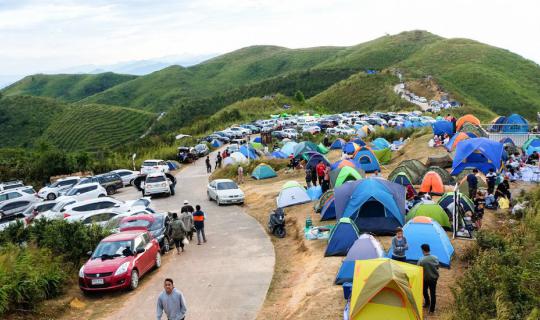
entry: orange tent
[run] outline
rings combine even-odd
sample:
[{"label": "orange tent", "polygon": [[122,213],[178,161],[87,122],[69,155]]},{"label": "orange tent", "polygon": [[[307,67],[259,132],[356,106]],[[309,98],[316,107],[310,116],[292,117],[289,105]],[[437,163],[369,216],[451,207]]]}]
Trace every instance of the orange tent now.
[{"label": "orange tent", "polygon": [[444,194],[445,190],[444,189],[444,185],[442,179],[439,174],[433,171],[428,171],[424,176],[424,177],[421,184],[419,192],[424,193],[429,193],[437,195],[441,195]]},{"label": "orange tent", "polygon": [[480,120],[470,113],[459,118],[456,123],[456,130],[460,130],[462,126],[466,123],[470,123],[474,125],[480,125]]},{"label": "orange tent", "polygon": [[451,139],[450,140],[445,147],[446,147],[449,152],[451,152],[455,150],[458,143],[461,141],[468,139],[470,139],[470,136],[465,133],[461,132],[457,133],[456,132],[456,137]]}]

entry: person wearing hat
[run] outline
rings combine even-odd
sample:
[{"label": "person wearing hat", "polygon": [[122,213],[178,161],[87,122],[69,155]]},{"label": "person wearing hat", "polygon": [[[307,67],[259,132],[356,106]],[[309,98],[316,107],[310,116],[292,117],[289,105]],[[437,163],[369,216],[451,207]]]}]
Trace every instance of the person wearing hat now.
[{"label": "person wearing hat", "polygon": [[193,222],[193,214],[195,210],[192,205],[190,205],[188,200],[184,200],[183,204],[184,204],[182,208],[181,209],[181,218],[184,223],[186,227],[188,240],[192,241],[194,231]]},{"label": "person wearing hat", "polygon": [[193,207],[193,206],[190,205],[188,200],[184,200],[183,205],[181,209],[181,213],[187,212],[191,214],[195,211]]}]

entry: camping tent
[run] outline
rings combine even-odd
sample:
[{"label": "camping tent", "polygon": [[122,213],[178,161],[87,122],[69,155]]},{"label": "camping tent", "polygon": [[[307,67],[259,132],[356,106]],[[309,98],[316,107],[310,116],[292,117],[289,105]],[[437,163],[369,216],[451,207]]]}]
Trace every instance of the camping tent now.
[{"label": "camping tent", "polygon": [[483,130],[481,126],[472,124],[470,123],[465,123],[461,128],[460,132],[468,133],[470,137],[487,137],[487,133]]},{"label": "camping tent", "polygon": [[233,152],[230,156],[224,159],[225,160],[230,158],[232,159],[234,163],[247,163],[248,161],[248,160],[244,154],[240,152]]},{"label": "camping tent", "polygon": [[167,160],[166,162],[169,168],[169,170],[175,170],[180,168],[181,166],[179,162],[172,160]]},{"label": "camping tent", "polygon": [[424,177],[420,186],[419,192],[424,193],[429,193],[437,195],[442,195],[444,192],[444,185],[442,179],[439,174],[433,171],[428,171],[424,176]]},{"label": "camping tent", "polygon": [[266,164],[262,163],[261,163],[254,169],[251,175],[253,178],[258,180],[271,178],[277,176],[276,172],[273,169],[273,168]]},{"label": "camping tent", "polygon": [[[466,176],[469,174],[473,173],[473,169],[472,168],[468,168],[461,171],[456,177],[456,181],[460,181]],[[459,191],[467,195],[469,191],[467,179],[464,182],[459,185]],[[487,183],[483,180],[485,179],[478,179],[478,188],[482,188],[483,189],[487,188]]]},{"label": "camping tent", "polygon": [[348,217],[352,219],[361,232],[370,232],[376,234],[393,234],[398,226],[402,226],[405,221],[404,217],[405,209],[405,187],[379,178],[369,178],[347,183],[335,189],[335,195],[336,217]]},{"label": "camping tent", "polygon": [[343,166],[345,167],[335,169],[330,171],[330,184],[333,189],[340,186],[344,183],[348,181],[354,181],[362,179],[365,175],[361,169],[358,169],[347,166]]},{"label": "camping tent", "polygon": [[470,123],[474,125],[480,125],[480,120],[473,115],[469,114],[468,114],[459,118],[456,123],[456,130],[460,131],[460,130],[465,123]]},{"label": "camping tent", "polygon": [[451,229],[451,225],[449,217],[443,208],[438,204],[432,203],[434,204],[420,202],[413,207],[407,214],[406,218],[407,222],[417,216],[422,216],[429,217],[436,221],[444,228],[449,230]]},{"label": "camping tent", "polygon": [[334,150],[337,149],[342,149],[346,142],[345,140],[341,138],[338,138],[331,144],[330,149]]},{"label": "camping tent", "polygon": [[433,123],[432,122],[432,127],[434,135],[442,135],[446,134],[450,136],[454,133],[453,123],[449,121],[445,120],[441,120]]},{"label": "camping tent", "polygon": [[471,137],[465,133],[463,132],[458,132],[451,137],[445,147],[449,152],[454,151],[458,143],[464,140],[470,139]]},{"label": "camping tent", "polygon": [[330,166],[331,170],[336,170],[334,169],[345,167],[343,166],[348,166],[352,168],[362,169],[361,168],[361,164],[351,159],[343,159],[345,160],[341,160],[337,161]]},{"label": "camping tent", "polygon": [[523,144],[522,148],[524,152],[528,155],[530,155],[535,151],[539,152],[540,154],[540,138],[538,137],[531,137]]},{"label": "camping tent", "polygon": [[497,132],[501,131],[502,127],[502,124],[504,124],[506,120],[506,117],[504,116],[499,116],[492,120],[491,125],[489,128],[489,130],[493,132]]},{"label": "camping tent", "polygon": [[292,154],[294,155],[295,148],[297,144],[296,142],[291,141],[286,143],[280,149],[279,151],[286,155],[288,157]]},{"label": "camping tent", "polygon": [[363,260],[380,258],[384,258],[384,251],[379,241],[369,234],[362,234],[353,244],[349,250],[336,276],[335,284],[342,284],[346,282],[352,282],[354,274],[354,266],[356,260]]},{"label": "camping tent", "polygon": [[246,158],[251,159],[257,159],[258,157],[258,156],[254,148],[250,147],[247,146],[247,145],[243,145],[239,148],[239,152],[243,154]]},{"label": "camping tent", "polygon": [[353,142],[348,142],[344,145],[343,150],[343,152],[347,154],[352,155],[356,153],[360,148],[360,146]]},{"label": "camping tent", "polygon": [[330,150],[321,143],[320,142],[317,146],[317,151],[322,154],[327,154],[329,151]]},{"label": "camping tent", "polygon": [[279,159],[286,159],[288,158],[287,154],[284,153],[280,151],[275,151],[271,153],[271,157]]},{"label": "camping tent", "polygon": [[214,148],[218,148],[222,146],[222,142],[218,141],[220,140],[214,139],[211,142],[211,146]]},{"label": "camping tent", "polygon": [[356,153],[353,159],[359,163],[360,163],[361,168],[366,172],[368,172],[381,171],[379,163],[374,153],[369,148],[365,147],[361,147]]},{"label": "camping tent", "polygon": [[319,201],[315,202],[314,207],[314,211],[317,213],[321,212],[322,209],[325,204],[329,199],[333,197],[334,193],[333,189],[331,189],[327,191],[319,198]]},{"label": "camping tent", "polygon": [[463,141],[458,144],[452,167],[452,175],[456,175],[466,168],[477,168],[485,174],[492,168],[496,171],[501,168],[502,162],[503,145],[501,143],[484,138],[474,138]]},{"label": "camping tent", "polygon": [[451,168],[452,164],[452,159],[450,155],[451,154],[446,153],[445,154],[429,156],[426,163],[427,166],[436,166],[442,168]]},{"label": "camping tent", "polygon": [[298,182],[294,181],[287,181],[282,187],[281,191],[276,199],[277,207],[282,208],[295,205],[304,203],[311,202],[311,200],[308,194],[304,188]]},{"label": "camping tent", "polygon": [[[441,198],[438,200],[438,204],[448,213],[446,214],[451,214],[450,209],[449,209],[454,202],[454,192],[450,192],[443,194]],[[463,208],[465,212],[468,211],[474,212],[474,204],[473,202],[466,194],[459,192],[459,197],[460,203]]]},{"label": "camping tent", "polygon": [[506,120],[503,125],[502,128],[502,132],[507,133],[527,133],[529,129],[527,120],[525,119],[520,115],[516,114],[513,114],[506,118]]},{"label": "camping tent", "polygon": [[385,165],[389,163],[392,159],[392,152],[390,148],[385,148],[383,149],[378,149],[380,150],[374,149],[373,151],[379,163]]},{"label": "camping tent", "polygon": [[310,168],[315,167],[321,160],[326,166],[330,166],[330,162],[321,154],[315,151],[308,151],[304,153],[303,152],[302,158],[307,161],[306,162],[305,168]]},{"label": "camping tent", "polygon": [[335,200],[334,196],[332,196],[326,201],[321,210],[321,221],[329,220],[334,219],[336,218],[335,205]]},{"label": "camping tent", "polygon": [[401,171],[403,172],[398,172],[397,174],[393,175],[392,179],[388,179],[392,182],[400,184],[404,186],[405,187],[408,185],[412,185],[412,180],[405,171]]},{"label": "camping tent", "polygon": [[317,200],[322,196],[322,190],[321,186],[313,186],[309,188],[306,191],[308,195],[312,201]]},{"label": "camping tent", "polygon": [[408,177],[413,185],[420,184],[424,174],[427,170],[427,167],[423,163],[418,160],[414,159],[405,160],[400,163],[389,175],[389,180],[394,180],[396,175],[402,172],[406,173]]},{"label": "camping tent", "polygon": [[426,173],[430,171],[436,172],[441,178],[444,185],[453,185],[455,184],[455,180],[450,174],[448,171],[442,168],[435,166],[430,166],[429,168],[428,166]]},{"label": "camping tent", "polygon": [[372,145],[373,149],[381,150],[387,148],[389,148],[391,144],[385,139],[381,137],[379,137],[372,142]]},{"label": "camping tent", "polygon": [[374,320],[387,319],[398,320],[423,319],[422,305],[423,301],[423,271],[422,267],[385,258],[377,258],[379,259],[359,260],[355,261],[353,284],[348,315],[350,320]]},{"label": "camping tent", "polygon": [[[438,223],[429,217],[422,216],[418,216],[409,221],[403,228],[404,237],[406,237],[409,248],[406,252],[406,260],[414,262],[419,260],[423,255],[421,249],[421,245],[425,243],[429,244],[431,253],[438,258],[439,262],[442,266],[449,267],[450,265],[451,259],[454,253],[454,249],[446,233]],[[393,248],[388,251],[388,256],[392,256]]]},{"label": "camping tent", "polygon": [[305,152],[313,151],[317,152],[317,145],[312,142],[308,141],[304,141],[297,144],[294,148],[294,157],[299,159]]},{"label": "camping tent", "polygon": [[361,147],[366,145],[366,144],[363,140],[359,138],[354,138],[356,139],[352,139],[349,141],[355,143],[359,146],[361,146]]},{"label": "camping tent", "polygon": [[358,238],[359,238],[360,234],[355,224],[351,219],[347,218],[341,218],[332,230],[330,235],[325,253],[325,256],[342,256],[346,255],[350,248]]},{"label": "camping tent", "polygon": [[262,138],[259,136],[255,137],[253,140],[252,138],[252,142],[258,143],[262,143]]}]

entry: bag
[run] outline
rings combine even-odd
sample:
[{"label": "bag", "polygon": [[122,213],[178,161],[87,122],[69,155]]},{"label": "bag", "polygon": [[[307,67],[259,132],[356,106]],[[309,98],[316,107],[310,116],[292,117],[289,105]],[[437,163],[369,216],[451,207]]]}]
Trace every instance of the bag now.
[{"label": "bag", "polygon": [[186,238],[185,237],[182,241],[182,242],[184,245],[188,245],[189,244],[189,240]]},{"label": "bag", "polygon": [[510,205],[509,201],[508,199],[504,197],[500,197],[498,200],[499,208],[502,209],[508,209]]}]

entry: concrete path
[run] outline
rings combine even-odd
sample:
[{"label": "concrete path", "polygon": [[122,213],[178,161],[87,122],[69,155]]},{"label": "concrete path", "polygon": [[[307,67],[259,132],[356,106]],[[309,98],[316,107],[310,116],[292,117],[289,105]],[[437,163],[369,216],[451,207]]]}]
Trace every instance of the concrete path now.
[{"label": "concrete path", "polygon": [[[238,205],[218,207],[215,202],[209,202],[206,193],[208,178],[203,158],[193,164],[189,165],[176,175],[178,181],[175,197],[152,199],[152,205],[156,210],[179,211],[184,200],[188,200],[192,205],[199,204],[207,214],[207,220],[205,226],[208,243],[196,246],[196,240],[188,245],[184,253],[178,256],[174,250],[164,255],[162,267],[141,279],[140,287],[128,294],[127,299],[111,313],[101,319],[155,319],[157,297],[163,289],[163,280],[168,277],[173,279],[176,287],[184,293],[188,309],[187,319],[255,319],[264,300],[272,278],[275,259],[273,246],[264,229]],[[133,199],[141,194],[132,188],[127,188],[115,196],[121,199]]]}]

